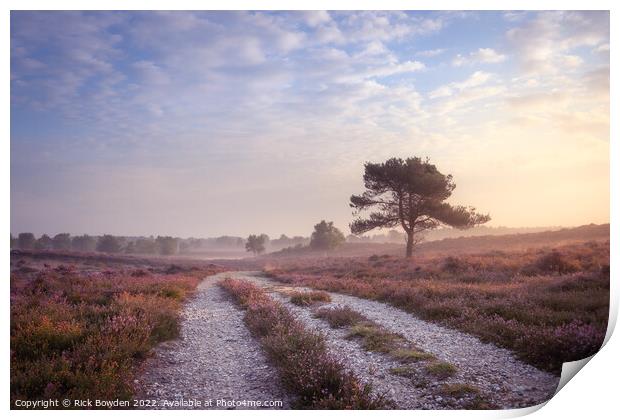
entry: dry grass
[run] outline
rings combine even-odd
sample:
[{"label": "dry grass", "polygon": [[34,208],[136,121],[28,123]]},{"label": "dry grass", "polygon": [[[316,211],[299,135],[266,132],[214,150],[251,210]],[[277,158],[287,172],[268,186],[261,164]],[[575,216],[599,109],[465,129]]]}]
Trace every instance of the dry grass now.
[{"label": "dry grass", "polygon": [[292,292],[290,299],[291,303],[300,306],[308,306],[318,302],[331,302],[331,298],[329,294],[323,291],[310,291],[308,292]]},{"label": "dry grass", "polygon": [[398,360],[404,363],[415,362],[426,360],[431,360],[435,358],[432,354],[421,351],[416,349],[406,348],[399,348],[391,351],[391,355]]},{"label": "dry grass", "polygon": [[468,384],[458,383],[452,383],[448,384],[443,384],[441,388],[441,394],[457,398],[462,398],[466,396],[472,395],[476,395],[480,394],[480,390],[476,387],[472,385]]},{"label": "dry grass", "polygon": [[407,344],[406,341],[401,335],[395,334],[376,324],[371,322],[366,321],[357,324],[350,328],[347,338],[361,338],[363,348],[368,351],[384,353],[389,353]]},{"label": "dry grass", "polygon": [[457,368],[453,365],[449,363],[445,362],[433,362],[435,363],[428,364],[425,368],[428,373],[436,377],[441,379],[445,379],[452,376],[457,372]]},{"label": "dry grass", "polygon": [[326,320],[332,328],[337,328],[350,327],[363,321],[368,321],[363,315],[347,306],[342,307],[328,308],[320,308],[314,313],[315,317]]}]

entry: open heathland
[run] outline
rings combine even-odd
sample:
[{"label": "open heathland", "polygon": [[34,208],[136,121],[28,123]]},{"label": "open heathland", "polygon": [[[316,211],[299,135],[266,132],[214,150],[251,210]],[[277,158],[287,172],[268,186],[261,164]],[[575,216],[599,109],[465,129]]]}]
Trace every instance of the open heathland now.
[{"label": "open heathland", "polygon": [[609,241],[568,245],[558,248],[508,252],[500,251],[454,256],[421,256],[412,260],[386,255],[376,255],[366,258],[334,258],[269,261],[265,272],[280,282],[347,294],[388,303],[427,320],[434,321],[476,336],[481,339],[515,351],[519,358],[542,369],[557,373],[563,362],[581,359],[595,353],[601,347],[606,331],[609,307]]},{"label": "open heathland", "polygon": [[190,269],[186,268],[147,270],[128,267],[95,271],[90,267],[60,265],[35,268],[31,261],[22,260],[16,262],[11,277],[11,400],[64,399],[75,399],[129,400],[133,394],[133,376],[140,363],[157,343],[178,337],[179,331],[178,313],[184,300],[193,292],[200,278],[223,270],[214,266]]}]

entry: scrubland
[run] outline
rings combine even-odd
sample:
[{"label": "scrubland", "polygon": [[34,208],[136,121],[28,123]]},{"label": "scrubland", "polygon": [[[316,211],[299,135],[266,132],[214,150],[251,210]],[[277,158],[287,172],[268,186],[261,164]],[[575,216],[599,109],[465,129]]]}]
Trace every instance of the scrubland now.
[{"label": "scrubland", "polygon": [[558,373],[563,362],[588,357],[599,349],[605,336],[609,306],[609,241],[593,242],[521,251],[497,251],[449,256],[427,254],[410,260],[387,255],[376,255],[366,258],[330,258],[270,261],[265,271],[275,279],[288,284],[308,286],[320,290],[343,293],[388,303],[418,316],[474,335],[485,341],[513,350],[519,358],[544,370]]},{"label": "scrubland", "polygon": [[91,266],[48,265],[38,266],[32,261],[21,259],[15,263],[11,276],[11,403],[18,399],[114,399],[129,400],[133,394],[133,376],[152,347],[159,342],[175,338],[179,332],[178,312],[185,298],[193,292],[200,278],[221,270],[214,266],[186,268],[176,266],[147,270],[130,266],[120,266],[98,270]]}]

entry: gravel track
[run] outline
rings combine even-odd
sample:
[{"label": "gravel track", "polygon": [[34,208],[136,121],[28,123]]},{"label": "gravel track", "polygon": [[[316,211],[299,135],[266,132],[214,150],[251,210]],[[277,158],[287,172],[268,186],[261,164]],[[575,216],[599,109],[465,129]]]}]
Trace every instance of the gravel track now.
[{"label": "gravel track", "polygon": [[[160,409],[179,408],[187,409],[232,408],[217,405],[217,400],[236,401],[282,401],[282,406],[272,408],[290,408],[291,399],[280,387],[277,372],[266,360],[258,343],[250,334],[243,322],[243,311],[233,304],[222,289],[214,284],[221,277],[211,276],[201,282],[195,294],[186,304],[182,312],[181,339],[157,345],[154,357],[146,361],[142,369],[143,374],[137,381],[138,394],[137,398],[156,401],[156,406],[143,407]],[[204,402],[212,399],[212,406],[170,406],[183,401],[189,402],[195,399]],[[237,409],[257,408],[240,405]]]},{"label": "gravel track", "polygon": [[[458,368],[456,375],[449,381],[472,384],[481,389],[490,400],[501,408],[515,408],[531,406],[544,402],[552,397],[559,382],[559,377],[540,370],[516,359],[512,352],[489,343],[484,343],[473,336],[429,322],[421,320],[410,314],[387,304],[331,292],[332,306],[348,306],[390,331],[401,334],[421,349]],[[403,408],[442,408],[443,401],[437,401],[437,393],[432,389],[439,387],[439,383],[430,383],[430,389],[420,390],[406,385],[402,378],[389,374],[389,368],[396,366],[390,358],[379,354],[366,352],[353,342],[344,338],[346,332],[330,329],[327,323],[313,318],[309,310],[288,303],[288,299],[276,292],[275,297],[287,303],[287,307],[304,321],[327,334],[330,348],[341,356],[363,380],[371,382],[377,391],[386,392]],[[264,277],[258,272],[226,273],[232,277],[248,280],[267,288],[274,292],[290,290],[287,286]],[[302,287],[295,290],[311,290]],[[408,395],[402,395],[408,390]]]},{"label": "gravel track", "polygon": [[[389,305],[342,294],[330,293],[333,302],[325,306],[348,306],[392,332],[399,333],[423,350],[458,367],[458,372],[446,381],[432,380],[422,386],[416,386],[415,381],[389,373],[390,369],[401,365],[389,356],[364,350],[358,341],[346,339],[346,329],[331,329],[325,321],[313,317],[311,309],[294,306],[284,294],[292,288],[264,277],[260,272],[227,272],[206,278],[199,286],[196,293],[187,303],[182,314],[181,339],[156,346],[154,357],[146,361],[137,384],[138,398],[158,401],[154,408],[231,408],[215,406],[216,400],[237,401],[282,401],[280,408],[290,408],[294,398],[282,390],[276,369],[268,363],[258,343],[251,335],[243,323],[243,311],[236,306],[216,284],[218,280],[229,277],[250,281],[267,289],[272,297],[281,302],[305,324],[325,335],[329,351],[365,382],[372,384],[374,391],[391,399],[399,409],[435,409],[458,408],[458,401],[440,396],[439,389],[442,383],[466,383],[477,386],[486,398],[501,408],[515,408],[536,405],[549,399],[555,391],[560,378],[541,371],[516,359],[510,351],[481,341],[470,335],[419,319],[412,315]],[[214,406],[170,406],[170,403],[193,399],[204,401],[212,400]],[[253,408],[246,405],[237,408]]]}]

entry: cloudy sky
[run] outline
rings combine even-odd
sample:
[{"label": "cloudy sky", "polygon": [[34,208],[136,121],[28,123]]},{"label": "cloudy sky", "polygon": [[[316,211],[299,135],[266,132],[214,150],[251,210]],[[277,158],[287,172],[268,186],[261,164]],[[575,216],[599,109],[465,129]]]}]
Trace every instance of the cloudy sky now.
[{"label": "cloudy sky", "polygon": [[263,232],[309,235],[312,225],[324,217],[345,230],[352,218],[347,197],[362,190],[362,164],[395,156],[428,156],[442,172],[454,174],[457,186],[451,202],[472,205],[492,215],[492,226],[539,226],[601,223],[609,221],[609,15],[605,12],[287,12],[88,12],[11,12],[11,230],[56,233],[168,234],[186,237]]}]

